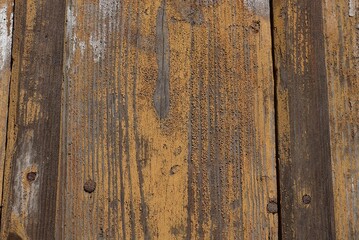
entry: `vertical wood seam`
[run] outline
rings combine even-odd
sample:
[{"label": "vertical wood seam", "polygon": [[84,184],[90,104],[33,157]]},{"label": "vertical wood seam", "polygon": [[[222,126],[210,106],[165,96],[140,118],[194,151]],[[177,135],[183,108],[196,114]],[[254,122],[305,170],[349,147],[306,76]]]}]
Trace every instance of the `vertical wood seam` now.
[{"label": "vertical wood seam", "polygon": [[274,7],[273,0],[269,0],[270,6],[270,21],[271,37],[271,41],[272,47],[271,45],[272,63],[272,70],[274,85],[273,83],[274,101],[275,126],[275,146],[276,172],[277,194],[277,202],[278,226],[277,224],[278,232],[278,240],[282,240],[282,229],[281,206],[281,201],[280,194],[281,196],[280,179],[280,172],[279,168],[280,164],[278,150],[279,152],[279,135],[278,126],[279,122],[278,115],[278,101],[277,90],[276,92],[278,82],[277,75],[278,74],[276,66],[275,42],[274,29],[275,25],[274,24]]}]

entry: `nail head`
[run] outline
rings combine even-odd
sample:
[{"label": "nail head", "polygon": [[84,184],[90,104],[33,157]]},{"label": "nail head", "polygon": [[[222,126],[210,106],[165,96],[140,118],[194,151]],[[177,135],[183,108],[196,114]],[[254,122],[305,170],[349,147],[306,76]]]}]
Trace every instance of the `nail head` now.
[{"label": "nail head", "polygon": [[273,200],[271,201],[267,204],[267,211],[270,213],[274,214],[278,212],[278,205],[276,201]]},{"label": "nail head", "polygon": [[96,187],[96,182],[94,182],[94,181],[90,179],[91,180],[86,181],[84,185],[84,191],[88,193],[91,193],[95,191]]},{"label": "nail head", "polygon": [[306,194],[305,194],[302,199],[303,203],[306,204],[310,204],[311,200],[311,196],[310,196]]},{"label": "nail head", "polygon": [[28,181],[32,182],[32,181],[36,180],[37,173],[35,172],[28,172],[26,177]]}]

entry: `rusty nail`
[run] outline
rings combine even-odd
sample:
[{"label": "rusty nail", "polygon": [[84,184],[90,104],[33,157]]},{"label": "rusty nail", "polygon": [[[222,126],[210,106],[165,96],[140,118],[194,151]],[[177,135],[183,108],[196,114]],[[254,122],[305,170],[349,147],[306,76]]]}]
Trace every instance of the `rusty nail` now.
[{"label": "rusty nail", "polygon": [[84,185],[84,191],[88,193],[91,193],[95,191],[96,187],[96,182],[94,182],[94,181],[90,179],[91,180],[86,181],[86,183]]},{"label": "rusty nail", "polygon": [[31,172],[27,173],[27,177],[26,175],[27,180],[31,182],[35,180],[37,175],[37,173],[35,172]]},{"label": "rusty nail", "polygon": [[278,212],[278,205],[276,201],[275,200],[271,200],[267,205],[267,211],[270,213],[274,214]]},{"label": "rusty nail", "polygon": [[311,200],[311,196],[310,196],[306,194],[305,194],[302,199],[303,203],[306,204],[310,204]]}]

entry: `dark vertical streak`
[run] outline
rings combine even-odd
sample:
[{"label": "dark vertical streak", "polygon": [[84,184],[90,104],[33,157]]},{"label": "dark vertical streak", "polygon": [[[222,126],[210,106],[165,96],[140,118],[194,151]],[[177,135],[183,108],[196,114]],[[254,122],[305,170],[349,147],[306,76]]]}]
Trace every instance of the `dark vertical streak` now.
[{"label": "dark vertical streak", "polygon": [[[214,91],[214,108],[213,113],[214,117],[213,122],[213,145],[214,157],[211,162],[213,170],[214,175],[213,179],[214,181],[211,187],[212,191],[213,200],[212,210],[215,217],[213,219],[216,226],[214,229],[213,235],[214,239],[222,239],[222,215],[221,217],[222,207],[221,203],[222,197],[222,185],[220,179],[221,176],[220,171],[220,166],[223,160],[220,151],[220,128],[219,124],[220,120],[221,108],[220,84],[219,81],[221,78],[221,71],[219,63],[220,53],[220,47],[217,42],[217,27],[215,22],[214,24],[214,37],[213,35],[214,40],[213,44],[214,48],[214,67],[213,65],[214,73],[214,77],[212,86]],[[214,11],[215,16],[214,19],[216,19],[218,12]]]},{"label": "dark vertical streak", "polygon": [[[62,67],[63,77],[62,90],[61,113],[61,121],[60,150],[59,169],[59,177],[61,177],[62,181],[58,181],[58,187],[61,183],[63,185],[59,187],[58,195],[59,194],[58,198],[60,202],[56,207],[61,209],[59,216],[60,221],[56,222],[62,227],[56,227],[55,231],[55,238],[60,239],[64,239],[66,229],[65,225],[66,211],[67,200],[65,195],[68,190],[69,182],[67,171],[68,167],[68,164],[66,160],[69,150],[69,144],[68,146],[69,138],[67,133],[68,131],[69,124],[71,121],[71,116],[69,116],[69,106],[68,102],[69,98],[69,91],[70,85],[66,75],[67,67],[64,63]],[[64,56],[68,58],[68,47],[65,40],[64,45]],[[66,17],[64,17],[64,21],[66,21]],[[64,32],[66,28],[64,24]]]},{"label": "dark vertical streak", "polygon": [[[123,146],[122,147],[123,138],[122,121],[123,115],[121,89],[121,72],[119,69],[118,77],[119,75],[118,84],[118,89],[115,90],[118,94],[117,99],[118,97],[118,105],[119,133],[119,145],[118,149],[119,161],[118,166],[119,164],[120,180],[120,195],[121,215],[122,235],[122,239],[127,239],[126,230],[125,213],[126,215],[125,208],[125,194],[124,181],[123,158],[122,152]],[[121,55],[122,51],[122,46],[125,26],[124,25],[124,9],[123,4],[121,1],[120,10],[120,30],[119,53],[119,65],[121,68],[122,64],[122,59]]]},{"label": "dark vertical streak", "polygon": [[[118,186],[117,182],[119,178],[118,165],[119,147],[118,149],[117,139],[118,133],[116,130],[116,125],[120,120],[118,117],[118,109],[116,109],[116,97],[119,93],[116,88],[116,78],[112,78],[111,83],[108,88],[111,89],[115,92],[111,92],[109,97],[111,100],[111,108],[112,114],[109,116],[112,121],[111,128],[112,144],[113,148],[111,156],[112,162],[112,172],[110,173],[112,177],[113,190],[113,194],[110,205],[109,212],[113,211],[113,216],[111,219],[111,214],[108,215],[108,225],[106,226],[111,226],[110,238],[115,238],[121,234],[119,229],[117,227],[120,223],[118,210],[119,190],[121,191]],[[116,63],[117,57],[110,57],[112,56],[116,56],[117,48],[116,43],[118,38],[117,34],[111,34],[111,38],[110,42],[114,43],[114,47],[112,48],[110,53],[105,57],[111,60],[111,72],[115,74],[116,68]],[[118,33],[119,30],[116,24],[114,25],[110,24],[111,28],[109,32],[114,33]],[[119,10],[117,6],[115,16],[117,20],[119,15]],[[122,5],[121,2],[118,4]]]},{"label": "dark vertical streak", "polygon": [[[198,110],[198,146],[199,156],[198,160],[199,170],[198,174],[197,179],[198,186],[200,190],[199,193],[199,198],[198,202],[199,206],[198,219],[198,235],[200,239],[203,239],[204,232],[203,231],[204,213],[203,215],[204,210],[203,205],[204,205],[203,200],[204,191],[203,180],[203,169],[204,171],[203,164],[203,139],[203,132],[202,111],[202,107],[199,107]],[[198,94],[199,98],[198,101],[200,104],[202,99],[203,85],[203,74],[201,74],[197,77],[199,77],[199,81]],[[203,68],[202,66],[197,70],[201,73],[203,72]]]},{"label": "dark vertical streak", "polygon": [[170,56],[168,34],[168,26],[166,16],[166,7],[165,0],[163,0],[162,5],[158,10],[156,24],[156,37],[157,55],[158,73],[158,77],[156,87],[154,94],[154,103],[155,109],[161,120],[168,115],[170,102],[169,97],[170,66]]},{"label": "dark vertical streak", "polygon": [[[191,221],[193,211],[194,209],[194,183],[193,178],[194,172],[192,160],[192,140],[193,142],[192,135],[193,128],[192,126],[193,104],[193,94],[190,94],[190,96],[189,103],[190,103],[188,119],[188,154],[187,158],[188,168],[188,180],[187,185],[188,191],[187,216],[186,239],[187,240],[188,240],[192,239],[191,235],[193,230],[192,225],[192,219]],[[191,62],[193,59],[194,45],[194,40],[193,25],[191,28],[191,39],[190,58]],[[192,65],[190,67],[190,73],[189,92],[192,93],[193,83],[193,77],[194,77]]]},{"label": "dark vertical streak", "polygon": [[[149,230],[147,221],[148,215],[148,210],[145,201],[145,196],[143,187],[144,181],[144,177],[142,172],[141,159],[141,152],[139,152],[143,147],[145,155],[148,151],[147,147],[148,143],[141,140],[138,134],[137,118],[136,97],[137,77],[138,65],[139,39],[140,41],[139,35],[140,15],[138,10],[137,12],[137,16],[136,27],[137,25],[136,34],[136,54],[134,70],[133,96],[133,125],[134,123],[133,129],[135,134],[136,154],[136,160],[137,170],[139,181],[140,194],[141,202],[141,223],[144,233],[144,240],[150,240],[151,238]],[[137,5],[141,1],[137,0]]]},{"label": "dark vertical streak", "polygon": [[212,14],[211,18],[213,19],[209,27],[209,41],[208,48],[210,53],[211,53],[209,61],[210,62],[208,71],[210,72],[210,76],[208,78],[208,86],[209,98],[207,111],[208,117],[208,126],[209,132],[207,145],[208,153],[207,166],[206,170],[208,171],[209,179],[208,183],[209,189],[210,205],[209,203],[211,223],[210,230],[210,240],[214,239],[215,231],[216,229],[214,228],[215,210],[214,202],[215,197],[213,194],[214,189],[211,187],[215,186],[214,181],[215,176],[212,175],[214,174],[213,167],[213,146],[212,142],[213,136],[213,132],[214,130],[212,126],[213,118],[214,113],[210,110],[214,101],[213,100],[214,96],[213,87],[213,80],[215,72],[215,53],[213,27],[215,20],[215,13],[213,7],[211,14]]},{"label": "dark vertical streak", "polygon": [[[136,239],[136,229],[135,214],[133,196],[133,188],[131,172],[131,162],[130,151],[129,118],[129,110],[128,112],[129,104],[128,95],[129,81],[129,54],[129,46],[127,43],[125,51],[126,60],[125,65],[125,81],[124,85],[125,95],[125,111],[124,115],[125,123],[125,146],[126,162],[126,166],[128,170],[128,174],[127,175],[129,187],[130,197],[130,215],[131,235],[131,239]],[[128,29],[131,25],[132,3],[131,1],[128,12],[127,19],[128,17],[127,27]],[[130,42],[130,30],[127,33],[127,42]]]},{"label": "dark vertical streak", "polygon": [[[240,208],[240,213],[236,220],[234,220],[235,231],[234,238],[237,239],[244,239],[243,222],[243,210],[242,203],[243,205],[242,172],[241,172],[243,161],[241,158],[242,153],[241,144],[240,127],[241,116],[239,102],[240,98],[239,97],[239,81],[235,86],[234,100],[235,108],[236,128],[236,132],[233,138],[232,147],[232,157],[236,163],[234,164],[235,168],[233,179],[234,184],[233,188],[238,190],[238,207],[235,203],[233,206],[235,208]],[[233,56],[233,61],[234,65],[239,67],[238,57],[239,53],[237,45],[237,38],[238,32],[237,28],[231,28],[231,36],[233,40],[233,46],[236,47]],[[240,19],[237,19],[237,1],[233,0],[231,4],[235,4],[232,8],[232,22],[236,23]],[[237,80],[235,76],[232,76],[233,78],[232,82]],[[238,71],[235,67],[234,72]],[[243,17],[244,14],[238,15]]]}]

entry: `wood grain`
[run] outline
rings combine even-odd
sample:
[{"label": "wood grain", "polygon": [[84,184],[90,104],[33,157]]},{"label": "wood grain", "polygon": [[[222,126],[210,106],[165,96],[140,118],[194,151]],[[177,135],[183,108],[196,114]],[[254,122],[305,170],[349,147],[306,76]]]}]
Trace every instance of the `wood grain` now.
[{"label": "wood grain", "polygon": [[329,106],[331,138],[331,153],[333,173],[333,180],[336,234],[336,239],[358,239],[359,235],[359,146],[359,48],[359,2],[356,0],[345,0],[335,1],[325,0],[324,11],[324,33],[325,39],[327,71],[329,91]]},{"label": "wood grain", "polygon": [[13,15],[13,1],[7,0],[1,0],[0,3],[0,203],[2,202],[3,186],[3,179],[5,159],[6,136],[7,130],[8,108],[9,96],[9,87],[11,71],[11,49],[12,45]]},{"label": "wood grain", "polygon": [[280,163],[280,196],[282,229],[281,233],[283,239],[335,239],[333,192],[332,188],[328,95],[325,55],[325,44],[323,32],[323,5],[321,1],[289,1],[274,1],[274,18],[275,58],[277,73],[277,97],[278,155]]},{"label": "wood grain", "polygon": [[197,239],[277,239],[275,151],[274,120],[274,99],[270,34],[269,1],[227,1],[223,0],[199,1],[172,0],[162,1],[99,0],[94,1],[69,0],[66,7],[65,74],[62,101],[61,156],[59,165],[56,225],[56,238],[63,239]]},{"label": "wood grain", "polygon": [[60,1],[44,0],[32,0],[24,1],[16,1],[15,11],[13,53],[12,51],[13,65],[11,79],[9,122],[8,127],[5,172],[5,183],[3,207],[3,213],[1,217],[1,239],[54,239],[56,196],[56,187],[60,134],[61,91],[62,77],[62,61],[64,33],[64,6]]},{"label": "wood grain", "polygon": [[[1,239],[354,239],[358,239],[359,195],[358,129],[359,123],[359,2],[355,0],[273,0],[271,28],[269,0],[145,0],[69,0],[65,1],[43,0],[12,1],[0,0],[0,165]],[[276,175],[276,152],[280,166]]]}]

